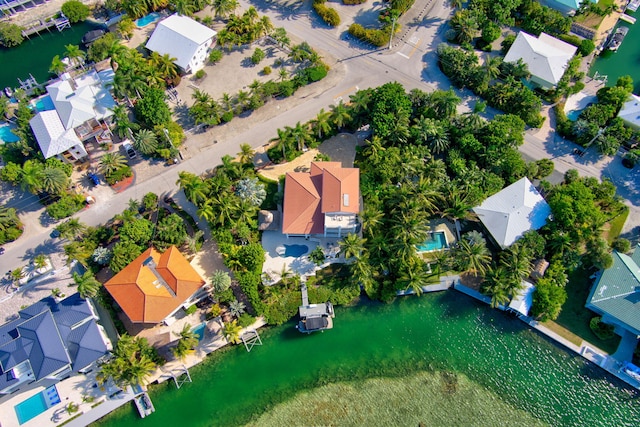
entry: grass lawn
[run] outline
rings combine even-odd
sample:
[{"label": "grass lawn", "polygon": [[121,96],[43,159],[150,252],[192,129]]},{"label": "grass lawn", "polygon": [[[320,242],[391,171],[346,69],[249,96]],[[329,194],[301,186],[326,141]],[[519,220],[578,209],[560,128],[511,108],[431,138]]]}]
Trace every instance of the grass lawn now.
[{"label": "grass lawn", "polygon": [[[592,13],[588,12],[582,15],[579,15],[574,18],[574,22],[581,24],[581,25],[595,29],[597,29],[605,17]],[[614,4],[614,0],[600,0],[597,4],[598,8],[603,11]]]},{"label": "grass lawn", "polygon": [[554,322],[568,330],[573,334],[566,336],[559,331],[561,330],[553,330],[573,342],[576,340],[575,336],[591,343],[609,353],[614,353],[621,339],[617,336],[608,340],[601,340],[592,332],[589,326],[590,319],[597,315],[584,306],[590,290],[592,282],[588,277],[589,273],[580,268],[569,275],[569,282],[566,286],[568,297],[566,302],[563,306],[560,315]]},{"label": "grass lawn", "polygon": [[619,236],[629,214],[629,209],[626,205],[624,211],[610,221],[609,222],[609,229],[607,233],[606,238],[609,244],[610,244]]}]

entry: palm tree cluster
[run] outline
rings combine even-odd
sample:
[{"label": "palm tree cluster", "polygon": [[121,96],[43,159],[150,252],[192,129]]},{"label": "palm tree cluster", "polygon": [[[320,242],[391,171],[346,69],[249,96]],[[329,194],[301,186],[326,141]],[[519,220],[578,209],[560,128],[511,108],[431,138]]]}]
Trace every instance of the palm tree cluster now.
[{"label": "palm tree cluster", "polygon": [[145,338],[134,337],[124,334],[119,339],[115,349],[112,351],[113,356],[110,361],[101,365],[100,370],[97,375],[97,379],[100,384],[104,384],[111,378],[119,387],[125,387],[129,385],[144,384],[149,376],[156,368],[160,364],[165,363],[159,356],[155,348],[151,346]]},{"label": "palm tree cluster", "polygon": [[[269,35],[275,28],[267,16],[260,16],[254,7],[250,6],[241,16],[233,14],[229,16],[228,21],[224,29],[218,33],[218,42],[221,47],[229,47],[238,46],[251,43],[263,36]],[[232,6],[224,6],[220,11],[220,16]],[[214,12],[218,15],[218,8],[214,5]],[[235,6],[231,11],[235,10]]]},{"label": "palm tree cluster", "polygon": [[18,217],[14,208],[8,208],[4,206],[0,206],[0,245],[17,239],[23,233],[23,227]]},{"label": "palm tree cluster", "polygon": [[180,333],[180,338],[176,346],[171,348],[171,351],[174,356],[175,357],[180,360],[184,360],[186,356],[193,353],[195,349],[199,342],[199,339],[196,333],[193,332],[191,325],[186,323]]},{"label": "palm tree cluster", "polygon": [[69,186],[72,166],[54,158],[49,158],[44,163],[37,159],[26,160],[21,166],[12,162],[8,162],[0,175],[2,179],[15,185],[20,185],[22,189],[30,192],[34,194],[57,196],[64,194]]},{"label": "palm tree cluster", "polygon": [[499,262],[493,265],[486,270],[483,284],[480,290],[491,297],[491,306],[496,307],[502,304],[508,303],[523,287],[523,280],[527,278],[531,272],[532,268],[532,255],[529,249],[524,245],[516,243],[500,254]]}]

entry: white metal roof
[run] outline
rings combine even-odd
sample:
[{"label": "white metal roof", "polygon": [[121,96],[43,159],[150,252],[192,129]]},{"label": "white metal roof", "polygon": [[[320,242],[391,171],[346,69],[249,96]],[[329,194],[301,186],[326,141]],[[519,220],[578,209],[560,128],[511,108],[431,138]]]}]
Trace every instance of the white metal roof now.
[{"label": "white metal roof", "polygon": [[159,22],[146,45],[146,48],[162,55],[167,54],[176,59],[175,64],[184,69],[187,69],[191,60],[200,46],[215,37],[217,33],[213,30],[188,17],[175,14]]},{"label": "white metal roof", "polygon": [[557,84],[564,73],[569,61],[575,54],[577,47],[555,38],[545,33],[541,33],[538,38],[522,31],[520,31],[513,44],[504,58],[504,62],[517,62],[519,58],[527,65],[531,75],[539,78],[550,83]]},{"label": "white metal roof", "polygon": [[512,244],[522,236],[526,231],[538,229],[545,225],[547,219],[551,213],[550,207],[530,181],[525,177],[488,198],[478,207],[473,208],[474,211],[498,244],[504,249]]},{"label": "white metal roof", "polygon": [[56,110],[65,129],[71,129],[76,127],[91,119],[103,119],[112,115],[112,109],[116,104],[108,89],[104,86],[102,81],[96,72],[92,71],[73,80],[62,80],[47,86],[47,91],[51,97]]},{"label": "white metal roof", "polygon": [[74,130],[70,129],[66,130],[63,125],[58,115],[55,110],[41,112],[36,115],[30,120],[30,124],[45,159],[55,156],[81,143]]},{"label": "white metal roof", "polygon": [[533,303],[533,294],[536,288],[533,284],[527,281],[523,280],[522,282],[523,288],[518,294],[514,296],[509,304],[508,308],[524,315],[527,316],[531,307]]},{"label": "white metal roof", "polygon": [[640,127],[640,97],[632,93],[631,99],[624,104],[617,116],[632,126],[636,127]]}]

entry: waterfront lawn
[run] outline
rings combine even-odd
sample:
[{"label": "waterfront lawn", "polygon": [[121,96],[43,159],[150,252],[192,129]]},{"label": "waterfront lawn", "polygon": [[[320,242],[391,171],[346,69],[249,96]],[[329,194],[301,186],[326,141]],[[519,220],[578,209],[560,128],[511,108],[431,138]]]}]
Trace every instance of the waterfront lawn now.
[{"label": "waterfront lawn", "polygon": [[576,336],[593,344],[603,350],[611,354],[616,350],[620,339],[617,335],[613,338],[608,340],[601,340],[592,332],[589,326],[590,320],[597,315],[585,307],[586,300],[593,282],[589,277],[589,273],[582,268],[578,268],[569,275],[569,281],[566,286],[568,297],[558,318],[555,323],[567,329],[570,333],[566,334],[558,328],[552,328],[553,330],[569,340],[575,343]]},{"label": "waterfront lawn", "polygon": [[[574,22],[581,24],[581,25],[595,29],[599,28],[600,24],[601,24],[605,17],[595,13],[591,12],[587,12],[584,14],[578,15],[573,18]],[[614,5],[614,0],[601,0],[597,2],[597,6],[601,11],[605,11],[608,8]]]}]

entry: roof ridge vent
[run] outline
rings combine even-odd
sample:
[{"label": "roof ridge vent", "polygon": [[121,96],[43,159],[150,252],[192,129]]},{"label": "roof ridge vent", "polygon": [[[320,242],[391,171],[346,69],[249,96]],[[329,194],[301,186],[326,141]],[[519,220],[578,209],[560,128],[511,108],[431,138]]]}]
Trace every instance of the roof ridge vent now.
[{"label": "roof ridge vent", "polygon": [[165,288],[173,298],[177,296],[173,289],[169,286],[165,279],[161,276],[156,267],[157,267],[155,262],[151,256],[144,260],[142,264],[148,268],[153,273],[157,280],[152,283],[158,289],[160,285],[165,287]]}]

